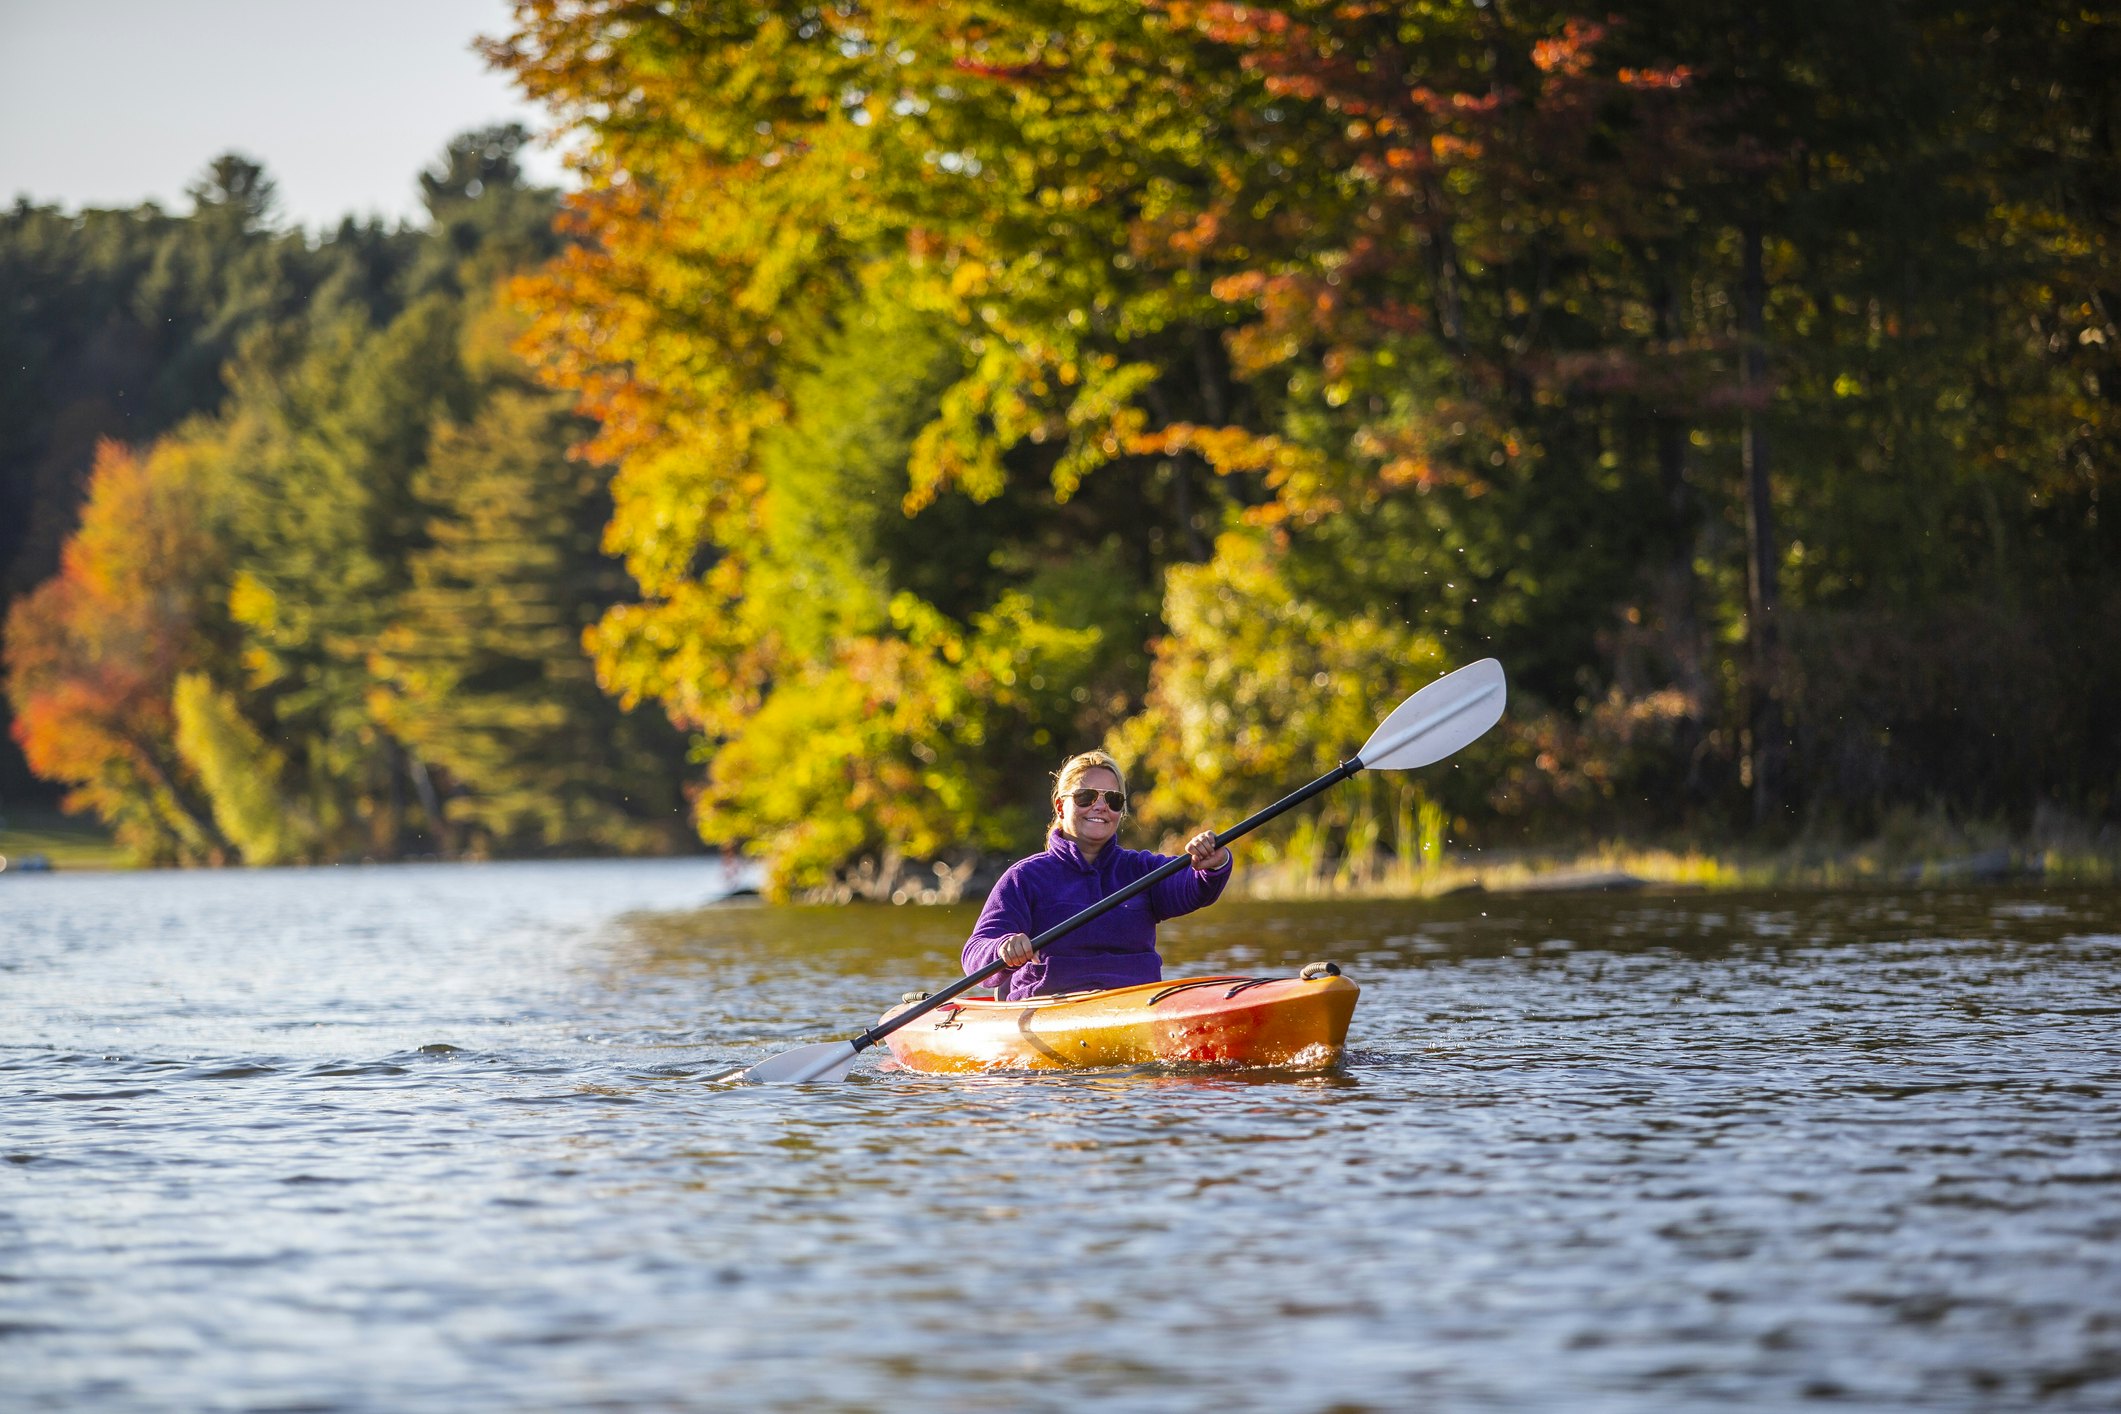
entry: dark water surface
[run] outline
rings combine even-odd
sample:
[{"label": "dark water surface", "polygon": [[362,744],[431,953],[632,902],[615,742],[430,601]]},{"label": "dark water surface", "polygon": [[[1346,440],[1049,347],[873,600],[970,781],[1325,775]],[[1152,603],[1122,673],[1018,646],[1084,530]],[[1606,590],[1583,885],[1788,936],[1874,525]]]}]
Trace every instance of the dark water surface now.
[{"label": "dark water surface", "polygon": [[947,1080],[862,1069],[840,1086],[716,1089],[697,1077],[798,1043],[851,1034],[906,988],[950,980],[966,910],[699,908],[722,888],[714,865],[672,862],[0,879],[0,1406],[9,1409],[1226,1409],[2097,1408],[2121,1407],[2121,894],[2085,890],[1460,899],[1424,904],[1225,905],[1166,932],[1172,972],[1279,971],[1333,957],[1365,988],[1344,1073],[1307,1079],[1138,1073]]}]

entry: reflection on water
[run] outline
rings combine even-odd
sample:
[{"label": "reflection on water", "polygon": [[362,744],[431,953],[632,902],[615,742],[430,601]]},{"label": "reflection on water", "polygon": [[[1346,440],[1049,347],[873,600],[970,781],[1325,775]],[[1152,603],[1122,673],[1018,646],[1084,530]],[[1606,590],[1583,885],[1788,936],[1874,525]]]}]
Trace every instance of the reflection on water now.
[{"label": "reflection on water", "polygon": [[863,1069],[836,1087],[706,1087],[697,1077],[790,1045],[854,1033],[904,990],[950,981],[971,910],[701,908],[721,887],[713,865],[676,862],[19,879],[0,890],[0,1404],[25,1408],[1055,1408],[1101,1400],[1128,1409],[1779,1408],[1819,1398],[1859,1407],[2107,1409],[2121,1393],[2121,896],[2068,891],[1452,899],[1426,904],[1222,905],[1167,928],[1171,972],[1282,971],[1331,957],[1364,985],[1345,1071],[1319,1078],[1135,1072],[956,1079]]}]

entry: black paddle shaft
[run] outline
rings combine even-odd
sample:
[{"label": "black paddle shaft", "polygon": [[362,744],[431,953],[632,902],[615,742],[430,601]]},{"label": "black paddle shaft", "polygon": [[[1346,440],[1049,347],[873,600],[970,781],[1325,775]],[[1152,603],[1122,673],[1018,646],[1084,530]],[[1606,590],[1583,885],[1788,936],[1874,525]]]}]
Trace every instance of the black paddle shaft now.
[{"label": "black paddle shaft", "polygon": [[[1182,855],[1169,861],[1107,897],[1030,939],[1034,953],[1059,937],[1109,911],[1191,864],[1190,857]],[[860,1052],[893,1032],[978,985],[1006,966],[999,957],[989,966],[968,975],[875,1026],[850,1042],[854,1050]],[[1365,768],[1360,758],[1351,758],[1322,776],[1215,837],[1218,847],[1230,843]]]}]

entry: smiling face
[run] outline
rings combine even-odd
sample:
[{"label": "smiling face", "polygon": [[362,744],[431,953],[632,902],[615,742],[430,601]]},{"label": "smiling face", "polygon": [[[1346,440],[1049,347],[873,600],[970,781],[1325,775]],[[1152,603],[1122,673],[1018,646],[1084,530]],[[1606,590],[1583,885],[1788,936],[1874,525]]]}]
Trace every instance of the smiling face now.
[{"label": "smiling face", "polygon": [[[1061,829],[1072,838],[1086,855],[1093,856],[1116,834],[1125,812],[1108,805],[1104,792],[1121,793],[1124,787],[1116,772],[1101,766],[1093,766],[1082,773],[1068,793],[1057,797],[1055,804]],[[1074,790],[1093,790],[1101,793],[1085,806],[1077,805],[1072,795]]]}]

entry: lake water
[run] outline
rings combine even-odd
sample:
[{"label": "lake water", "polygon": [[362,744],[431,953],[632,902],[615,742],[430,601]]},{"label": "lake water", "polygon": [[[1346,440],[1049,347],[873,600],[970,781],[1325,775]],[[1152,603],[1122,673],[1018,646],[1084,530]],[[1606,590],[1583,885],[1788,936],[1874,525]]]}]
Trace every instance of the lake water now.
[{"label": "lake water", "polygon": [[715,1088],[699,1077],[804,1042],[851,1035],[907,989],[950,981],[969,910],[703,908],[724,886],[712,863],[662,862],[7,878],[0,881],[0,1406],[11,1410],[1014,1409],[1489,1410],[2114,1408],[2121,1404],[2121,894],[2082,890],[1457,898],[1430,903],[1228,904],[1166,928],[1167,972],[1285,972],[1330,957],[1364,987],[1344,1071],[1312,1078],[1141,1072],[942,1080],[863,1067],[839,1086]]}]

